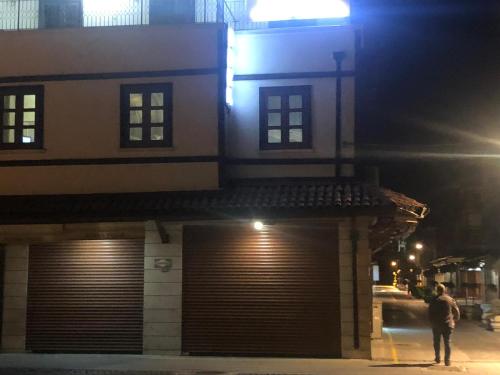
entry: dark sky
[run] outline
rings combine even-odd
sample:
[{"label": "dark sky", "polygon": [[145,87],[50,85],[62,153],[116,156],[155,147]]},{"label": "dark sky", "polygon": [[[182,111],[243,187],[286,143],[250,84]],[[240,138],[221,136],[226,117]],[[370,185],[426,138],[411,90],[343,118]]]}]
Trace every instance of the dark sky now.
[{"label": "dark sky", "polygon": [[[357,130],[358,155],[378,156],[381,151],[393,150],[405,155],[404,162],[392,156],[381,168],[382,184],[435,206],[448,189],[462,183],[465,176],[472,175],[476,161],[467,159],[466,155],[471,152],[500,153],[500,0],[353,0],[354,21],[364,27],[364,48],[357,67],[360,90]],[[447,154],[446,158],[426,157],[428,151]]]},{"label": "dark sky", "polygon": [[[500,1],[481,0],[354,0],[357,20],[364,25],[365,44],[360,77],[363,81],[362,114],[359,125],[359,142],[371,144],[453,144],[480,140],[481,136],[490,137],[496,134],[499,139],[500,97]],[[474,137],[455,130],[473,131]]]}]

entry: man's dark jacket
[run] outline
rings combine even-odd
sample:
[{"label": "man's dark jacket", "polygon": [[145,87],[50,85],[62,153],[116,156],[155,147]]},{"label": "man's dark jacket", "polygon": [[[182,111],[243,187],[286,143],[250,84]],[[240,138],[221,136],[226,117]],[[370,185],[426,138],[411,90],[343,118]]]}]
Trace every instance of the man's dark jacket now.
[{"label": "man's dark jacket", "polygon": [[455,321],[458,321],[460,318],[460,313],[457,305],[454,299],[447,295],[441,295],[433,298],[430,303],[428,312],[430,321],[433,327],[440,328],[444,327],[455,328]]}]

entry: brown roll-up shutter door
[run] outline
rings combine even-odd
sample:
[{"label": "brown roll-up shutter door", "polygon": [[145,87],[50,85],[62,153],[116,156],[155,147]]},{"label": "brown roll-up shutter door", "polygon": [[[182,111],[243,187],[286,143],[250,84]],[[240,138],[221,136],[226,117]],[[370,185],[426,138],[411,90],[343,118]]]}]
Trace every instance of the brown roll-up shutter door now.
[{"label": "brown roll-up shutter door", "polygon": [[3,322],[4,294],[4,282],[5,260],[5,253],[4,249],[0,247],[0,348],[2,348],[2,338],[3,334],[2,333]]},{"label": "brown roll-up shutter door", "polygon": [[75,241],[30,246],[29,261],[27,330],[27,349],[34,352],[93,353],[142,353],[143,316],[144,240],[135,240]]},{"label": "brown roll-up shutter door", "polygon": [[193,354],[323,357],[340,357],[340,326],[337,228],[333,227],[299,227],[270,226],[259,232],[248,226],[187,226],[184,231],[183,280],[183,352]]}]

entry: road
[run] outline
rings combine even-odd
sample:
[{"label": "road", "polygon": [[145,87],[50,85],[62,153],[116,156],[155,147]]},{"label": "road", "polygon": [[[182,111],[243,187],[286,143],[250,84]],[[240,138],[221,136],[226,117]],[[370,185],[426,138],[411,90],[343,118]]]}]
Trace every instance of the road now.
[{"label": "road", "polygon": [[[377,360],[391,360],[396,363],[410,361],[431,361],[434,357],[432,345],[432,335],[427,316],[427,304],[420,300],[397,299],[393,297],[383,298],[383,311],[384,327],[382,340],[373,340],[372,345],[373,358]],[[452,337],[452,362],[461,363],[475,361],[479,362],[500,361],[500,333],[491,332],[482,327],[479,322],[474,321],[460,320]]]}]

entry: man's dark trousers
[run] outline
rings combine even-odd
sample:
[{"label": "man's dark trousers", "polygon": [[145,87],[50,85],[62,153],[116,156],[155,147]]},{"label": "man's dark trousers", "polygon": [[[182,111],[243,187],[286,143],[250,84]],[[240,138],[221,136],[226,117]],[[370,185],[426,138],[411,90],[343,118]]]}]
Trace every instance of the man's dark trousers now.
[{"label": "man's dark trousers", "polygon": [[449,362],[451,357],[451,351],[450,342],[453,329],[446,325],[441,326],[435,326],[432,328],[433,334],[434,343],[435,357],[436,360],[440,360],[440,347],[441,335],[443,338],[445,349],[445,362]]}]

